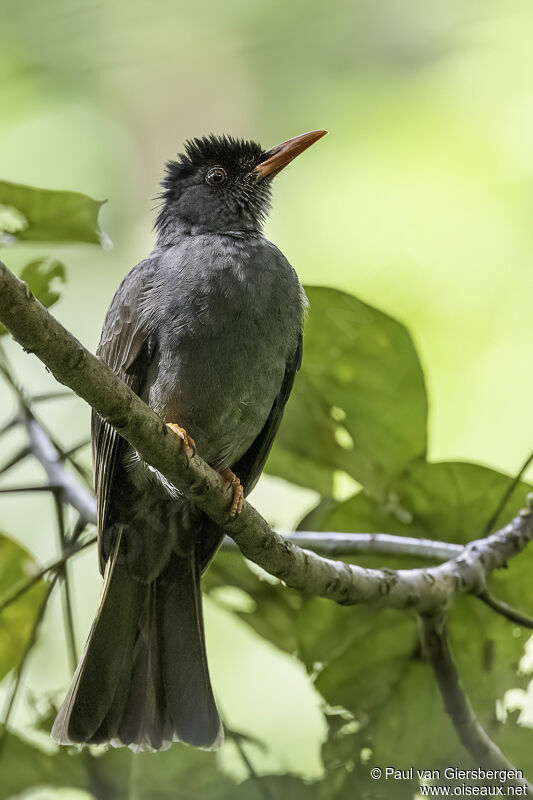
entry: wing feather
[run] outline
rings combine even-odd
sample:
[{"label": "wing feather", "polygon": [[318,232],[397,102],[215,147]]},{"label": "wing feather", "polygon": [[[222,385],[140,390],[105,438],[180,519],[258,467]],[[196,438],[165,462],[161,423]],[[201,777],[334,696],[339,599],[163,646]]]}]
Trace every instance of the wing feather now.
[{"label": "wing feather", "polygon": [[296,349],[287,362],[283,380],[280,390],[275,400],[269,415],[260,433],[248,450],[232,468],[241,481],[245,494],[249,494],[256,484],[264,467],[275,437],[280,425],[285,407],[291,393],[296,373],[301,366],[303,347],[302,335],[300,335]]},{"label": "wing feather", "polygon": [[[150,354],[150,337],[140,324],[139,305],[143,284],[137,267],[125,278],[116,294],[107,313],[97,354],[134,392],[139,393],[143,383]],[[97,414],[92,412],[92,440],[95,471],[95,489],[97,502],[99,570],[104,573],[105,565],[103,539],[109,512],[109,506],[113,480],[119,457],[125,443],[116,430]]]}]

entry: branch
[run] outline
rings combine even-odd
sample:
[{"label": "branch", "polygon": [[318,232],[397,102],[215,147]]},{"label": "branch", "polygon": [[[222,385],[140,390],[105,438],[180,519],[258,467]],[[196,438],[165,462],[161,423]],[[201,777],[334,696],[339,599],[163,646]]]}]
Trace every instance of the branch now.
[{"label": "branch", "polygon": [[495,597],[487,591],[485,591],[478,595],[478,598],[493,610],[518,625],[527,629],[533,629],[533,618],[523,613],[501,600]]},{"label": "branch", "polygon": [[488,535],[494,527],[498,519],[504,510],[513,493],[527,470],[533,461],[533,451],[526,459],[515,476],[509,480],[509,482],[502,495],[494,511],[486,524],[482,534],[484,536]]},{"label": "branch", "polygon": [[[493,741],[488,736],[480,723],[460,682],[456,667],[450,651],[446,633],[444,616],[419,616],[419,627],[423,653],[431,665],[435,674],[445,708],[463,745],[478,765],[486,769],[512,771],[516,770]],[[509,779],[509,785],[524,787],[525,779]],[[533,785],[526,784],[530,793],[533,793]]]},{"label": "branch", "polygon": [[[295,532],[279,532],[282,536],[295,542],[301,547],[308,548],[321,555],[344,556],[356,553],[409,556],[421,557],[437,561],[447,560],[460,554],[464,549],[463,545],[427,539],[380,533],[349,532],[345,533],[329,532],[297,531]],[[79,514],[82,522],[86,524],[96,524],[96,504],[93,494],[73,478],[66,469],[61,455],[41,425],[31,414],[31,409],[27,409],[28,413],[20,421],[25,425],[30,442],[29,450],[44,468],[51,487],[61,487],[64,497]],[[237,547],[231,538],[226,537],[223,543],[223,549],[230,550]]]},{"label": "branch", "polygon": [[511,557],[521,551],[533,537],[533,518],[529,510],[523,512],[509,526],[486,539],[471,543],[457,556],[444,564],[426,569],[402,570],[372,570],[334,561],[298,547],[275,532],[249,503],[245,502],[242,512],[234,519],[227,518],[232,492],[228,484],[197,455],[189,458],[182,450],[180,438],[171,432],[157,415],[99,359],[87,351],[31,294],[24,283],[19,280],[0,262],[0,319],[26,351],[34,352],[59,381],[84,399],[126,439],[143,460],[163,474],[176,488],[197,505],[232,537],[245,556],[293,588],[331,599],[344,605],[365,602],[383,606],[417,609],[424,614],[445,606],[456,592],[480,594],[484,589],[486,576],[493,570],[504,566]]},{"label": "branch", "polygon": [[64,498],[71,506],[77,510],[83,521],[87,524],[96,524],[96,507],[94,496],[72,476],[65,468],[60,454],[40,424],[30,415],[25,415],[23,420],[29,439],[31,452],[42,465],[48,478],[49,484],[60,487]]},{"label": "branch", "polygon": [[298,531],[290,533],[284,533],[284,538],[289,538],[300,546],[324,555],[342,556],[356,553],[411,556],[421,557],[438,561],[444,561],[459,555],[465,550],[463,545],[428,539],[380,533],[348,532],[344,533],[330,532]]},{"label": "branch", "polygon": [[69,547],[62,556],[51,563],[43,567],[29,577],[18,582],[4,598],[0,604],[0,614],[10,605],[15,602],[25,593],[43,578],[49,572],[59,573],[69,559],[97,541],[95,536],[78,545]]}]

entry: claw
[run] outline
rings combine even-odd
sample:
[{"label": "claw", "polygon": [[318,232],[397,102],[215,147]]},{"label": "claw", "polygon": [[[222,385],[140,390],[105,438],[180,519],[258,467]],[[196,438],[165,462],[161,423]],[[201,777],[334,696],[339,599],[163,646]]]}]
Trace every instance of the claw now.
[{"label": "claw", "polygon": [[230,484],[233,490],[233,494],[232,501],[229,512],[229,516],[233,518],[241,512],[244,500],[244,492],[239,478],[238,478],[228,467],[220,472],[221,477]]},{"label": "claw", "polygon": [[182,449],[185,455],[189,458],[193,457],[196,452],[196,447],[194,439],[186,432],[186,430],[177,424],[173,423],[166,423],[166,426],[182,439]]}]

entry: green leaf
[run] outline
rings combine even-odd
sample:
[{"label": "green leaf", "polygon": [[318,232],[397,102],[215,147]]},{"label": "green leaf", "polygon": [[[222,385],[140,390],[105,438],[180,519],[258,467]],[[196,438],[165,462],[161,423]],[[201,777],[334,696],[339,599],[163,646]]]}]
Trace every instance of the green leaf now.
[{"label": "green leaf", "polygon": [[126,748],[105,750],[99,748],[81,753],[73,748],[61,748],[55,753],[43,752],[40,748],[13,734],[7,734],[2,758],[9,768],[4,770],[0,784],[0,800],[18,795],[27,789],[42,786],[58,788],[72,787],[93,792],[99,797],[126,800],[130,795],[130,786],[134,780],[136,788],[136,796],[153,800],[174,800],[179,786],[179,797],[188,798],[198,797],[204,800],[223,800],[230,796],[236,784],[218,771],[216,755],[178,744],[163,752],[134,754]]},{"label": "green leaf", "polygon": [[[417,537],[425,537],[457,543],[464,543],[483,536],[488,522],[513,479],[505,474],[480,465],[463,462],[447,462],[433,463],[418,461],[411,464],[391,483],[386,501],[379,502],[362,491],[346,501],[330,504],[324,508],[324,512],[308,517],[316,520],[320,530],[384,532]],[[519,482],[499,516],[497,526],[507,523],[526,503],[526,496],[532,487],[524,482]]]},{"label": "green leaf", "polygon": [[[0,679],[18,664],[29,637],[46,589],[44,581],[39,580],[31,589],[23,594],[14,602],[8,605],[0,614]],[[13,591],[38,569],[37,565],[28,550],[4,534],[0,534],[0,604],[12,595]]]},{"label": "green leaf", "polygon": [[[44,306],[48,308],[55,304],[60,297],[60,293],[54,289],[52,289],[52,285],[57,281],[65,282],[66,272],[63,263],[56,259],[41,258],[32,261],[25,265],[20,274],[20,278],[26,282],[29,289],[33,294]],[[5,326],[0,323],[0,337],[5,335],[9,332]]]},{"label": "green leaf", "polygon": [[322,494],[330,492],[334,470],[342,470],[380,497],[391,478],[401,472],[411,460],[424,457],[426,450],[427,400],[422,370],[412,341],[405,327],[394,319],[348,294],[329,288],[307,287],[310,309],[304,336],[304,357],[267,470],[291,481],[317,490]]},{"label": "green leaf", "polygon": [[368,714],[389,701],[418,648],[417,627],[409,615],[393,610],[379,612],[361,607],[353,609],[349,623],[345,619],[344,628],[346,645],[342,653],[333,658],[319,674],[315,686],[330,705],[344,707],[356,716],[362,713]]},{"label": "green leaf", "polygon": [[213,595],[213,599],[224,606],[223,594],[218,593],[220,587],[229,586],[237,588],[247,601],[240,604],[249,607],[246,611],[233,608],[231,610],[261,636],[284,651],[291,653],[297,649],[297,621],[303,601],[301,593],[286,588],[277,581],[273,583],[269,580],[260,578],[250,568],[240,553],[223,552],[219,554],[203,578],[203,590]]},{"label": "green leaf", "polygon": [[319,792],[321,784],[317,783],[307,783],[292,775],[267,775],[254,778],[250,778],[232,789],[224,800],[265,800],[265,798],[295,800],[317,800],[320,796]]},{"label": "green leaf", "polygon": [[[102,244],[105,236],[99,227],[98,214],[103,203],[78,192],[41,189],[0,180],[0,208],[8,206],[9,210],[9,217],[5,212],[0,219],[12,226],[9,233],[13,235],[16,241],[66,242],[78,242]],[[13,219],[18,220],[18,230],[17,223],[13,224]],[[24,219],[27,224],[21,224]]]},{"label": "green leaf", "polygon": [[[507,475],[484,466],[463,462],[449,462],[431,463],[421,462],[412,464],[392,486],[392,491],[397,493],[399,506],[412,515],[412,526],[423,530],[427,536],[447,541],[463,543],[483,536],[488,522],[513,479]],[[526,503],[526,495],[532,489],[528,483],[520,482],[515,488],[496,522],[496,527],[507,523]]]},{"label": "green leaf", "polygon": [[[457,764],[468,761],[445,713],[432,671],[421,660],[414,626],[407,615],[390,611],[380,614],[364,608],[344,615],[313,600],[305,604],[298,618],[300,652],[309,670],[316,661],[326,663],[315,684],[328,703],[343,706],[365,722],[376,765],[392,763],[401,768],[416,764],[436,768],[444,761]],[[380,531],[460,542],[481,537],[512,480],[509,476],[479,465],[453,462],[432,464],[416,461],[392,482],[388,502],[380,504],[363,492],[343,503],[325,504],[312,516],[324,530]],[[512,762],[525,769],[531,762],[531,733],[510,720],[504,723],[496,718],[496,703],[509,688],[524,686],[528,678],[516,674],[527,635],[473,598],[456,598],[450,615],[449,632],[451,647],[463,685],[484,727]],[[532,554],[526,551],[512,560],[507,569],[498,571],[490,580],[496,594],[522,608],[530,592]],[[506,523],[524,506],[529,486],[523,482],[516,486],[497,521],[498,527]],[[399,559],[356,556],[358,564],[397,566]],[[426,737],[427,730],[438,731],[438,736]]]},{"label": "green leaf", "polygon": [[2,756],[4,767],[0,784],[0,800],[4,800],[18,796],[26,790],[41,786],[86,788],[88,784],[84,759],[80,756],[72,756],[71,752],[62,747],[57,754],[46,753],[26,740],[8,732],[4,740]]},{"label": "green leaf", "polygon": [[[530,676],[520,675],[518,669],[528,635],[482,604],[471,598],[458,598],[454,604],[450,617],[449,630],[450,646],[463,685],[482,723],[490,737],[495,740],[510,760],[529,774],[531,769],[531,749],[526,749],[532,740],[532,732],[518,725],[516,721],[510,719],[504,722],[496,717],[496,701],[502,700],[506,691],[512,688],[526,688]],[[512,572],[514,560],[508,566]]]},{"label": "green leaf", "polygon": [[200,798],[204,800],[224,800],[235,787],[235,783],[218,770],[216,753],[201,751],[176,742],[168,751],[134,754],[124,749],[109,751],[94,761],[99,779],[115,790],[111,797],[130,796],[128,788],[131,784],[130,771],[132,770],[138,797],[148,800],[173,800],[177,797],[190,798]]},{"label": "green leaf", "polygon": [[17,209],[10,205],[0,204],[0,239],[5,234],[13,235],[19,233],[28,227],[28,222],[24,215],[20,213]]},{"label": "green leaf", "polygon": [[26,282],[33,295],[47,308],[51,307],[60,297],[60,293],[50,288],[55,279],[65,283],[65,268],[63,264],[56,259],[39,259],[28,263],[22,270],[19,277]]}]

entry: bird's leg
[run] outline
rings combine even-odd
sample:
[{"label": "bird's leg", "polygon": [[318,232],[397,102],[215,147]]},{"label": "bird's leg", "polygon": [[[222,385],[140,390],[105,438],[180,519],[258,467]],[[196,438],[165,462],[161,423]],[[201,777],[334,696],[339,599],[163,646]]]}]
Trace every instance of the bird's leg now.
[{"label": "bird's leg", "polygon": [[177,424],[173,423],[166,423],[167,427],[182,439],[182,449],[185,455],[189,458],[194,457],[196,450],[195,441],[191,436],[187,434],[186,430]]},{"label": "bird's leg", "polygon": [[243,506],[244,496],[243,488],[239,478],[233,473],[231,469],[227,468],[219,472],[221,477],[230,484],[233,490],[233,497],[229,513],[230,517],[234,517],[241,512]]}]

